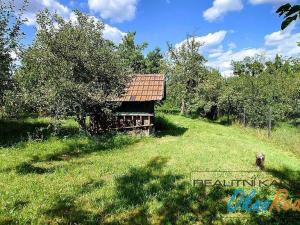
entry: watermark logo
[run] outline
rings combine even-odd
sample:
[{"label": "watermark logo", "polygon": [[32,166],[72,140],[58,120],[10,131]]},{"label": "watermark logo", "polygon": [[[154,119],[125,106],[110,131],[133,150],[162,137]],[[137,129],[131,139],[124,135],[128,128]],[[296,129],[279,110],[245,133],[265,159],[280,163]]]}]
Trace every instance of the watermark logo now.
[{"label": "watermark logo", "polygon": [[260,212],[267,211],[272,212],[274,209],[278,212],[291,210],[295,212],[300,212],[300,199],[293,201],[292,199],[288,199],[289,193],[288,189],[278,189],[272,201],[268,199],[262,200],[254,200],[257,194],[257,190],[253,188],[247,196],[245,190],[241,189],[236,189],[227,204],[227,209],[229,213],[233,213],[238,211],[251,212]]},{"label": "watermark logo", "polygon": [[193,171],[191,174],[191,180],[194,186],[202,186],[211,187],[218,186],[236,188],[240,187],[251,188],[256,187],[260,188],[265,187],[271,187],[277,185],[281,183],[280,179],[277,179],[271,176],[266,173],[258,171]]},{"label": "watermark logo", "polygon": [[295,196],[295,192],[290,192],[287,188],[295,185],[291,184],[288,184],[280,179],[275,177],[268,173],[260,171],[195,171],[191,173],[191,181],[194,186],[205,186],[206,188],[210,188],[218,186],[229,190],[230,195],[226,201],[227,203],[227,209],[228,215],[233,215],[236,213],[248,213],[249,216],[252,213],[259,213],[263,212],[270,213],[277,212],[279,213],[291,211],[298,214],[297,215],[300,219],[300,197]]}]

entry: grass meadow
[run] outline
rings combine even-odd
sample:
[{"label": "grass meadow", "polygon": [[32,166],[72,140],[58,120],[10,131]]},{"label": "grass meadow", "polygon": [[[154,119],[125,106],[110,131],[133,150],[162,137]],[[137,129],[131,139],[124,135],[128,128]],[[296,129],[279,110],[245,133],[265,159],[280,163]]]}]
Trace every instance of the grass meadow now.
[{"label": "grass meadow", "polygon": [[[75,121],[71,119],[65,120],[57,127],[51,118],[29,118],[21,120],[0,121],[0,224],[283,224],[297,224],[299,219],[287,221],[284,213],[225,220],[222,215],[227,211],[224,199],[227,190],[220,189],[208,191],[191,185],[189,178],[191,171],[204,170],[258,170],[255,165],[255,154],[262,151],[266,156],[266,171],[272,176],[290,180],[299,181],[300,175],[291,173],[300,168],[300,128],[299,121],[281,124],[274,129],[272,138],[268,138],[265,130],[245,128],[237,124],[228,126],[215,122],[189,118],[176,115],[160,114],[158,120],[158,131],[155,136],[143,137],[120,134],[112,134],[99,137],[90,137],[80,131]],[[291,194],[299,194],[299,188],[291,190]]]}]

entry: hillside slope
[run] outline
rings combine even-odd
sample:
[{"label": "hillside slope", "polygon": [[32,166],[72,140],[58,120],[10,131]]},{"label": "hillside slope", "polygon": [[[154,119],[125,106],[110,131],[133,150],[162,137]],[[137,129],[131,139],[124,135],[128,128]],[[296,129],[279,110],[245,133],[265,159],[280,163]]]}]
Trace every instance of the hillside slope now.
[{"label": "hillside slope", "polygon": [[[164,115],[160,120],[166,129],[158,133],[158,137],[131,137],[123,135],[94,139],[78,133],[77,128],[73,121],[65,121],[63,133],[55,137],[42,135],[44,140],[40,141],[33,140],[25,133],[22,143],[16,138],[21,128],[35,126],[45,127],[51,121],[47,119],[35,120],[31,119],[21,122],[1,123],[2,136],[8,137],[11,131],[11,141],[6,145],[2,138],[2,148],[0,148],[0,221],[7,223],[12,221],[57,224],[84,221],[96,222],[100,212],[102,212],[108,204],[121,204],[116,202],[118,191],[118,178],[132,172],[131,168],[142,168],[155,157],[165,160],[164,169],[175,175],[183,175],[184,180],[188,180],[191,171],[204,170],[257,170],[255,163],[255,154],[262,151],[266,156],[266,169],[287,170],[298,170],[300,166],[300,158],[294,145],[288,146],[286,139],[276,138],[282,130],[275,131],[273,140],[268,140],[263,133],[250,129],[245,129],[236,125],[230,126],[225,126],[196,119],[192,119],[174,115]],[[300,141],[299,128],[285,127],[293,139],[293,143]],[[149,175],[146,170],[138,179],[144,180]],[[86,213],[90,218],[84,217]],[[146,194],[142,190],[141,195]]]}]

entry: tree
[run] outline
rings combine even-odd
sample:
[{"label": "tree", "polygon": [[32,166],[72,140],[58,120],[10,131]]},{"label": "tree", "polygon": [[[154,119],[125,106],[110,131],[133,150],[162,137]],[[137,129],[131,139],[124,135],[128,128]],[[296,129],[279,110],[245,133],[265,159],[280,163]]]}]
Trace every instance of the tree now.
[{"label": "tree", "polygon": [[146,70],[146,63],[143,51],[147,46],[148,45],[147,43],[137,44],[135,42],[135,37],[136,33],[134,32],[130,32],[125,36],[123,37],[122,42],[118,47],[118,51],[120,56],[124,61],[125,65],[131,69],[133,73],[144,73]]},{"label": "tree", "polygon": [[3,2],[5,1],[0,0],[0,107],[3,106],[3,100],[4,92],[12,87],[12,77],[15,66],[14,61],[13,54],[17,54],[20,50],[20,45],[19,40],[22,36],[21,27],[25,20],[26,19],[22,19],[23,12],[28,2],[25,0],[20,8],[17,10],[13,0]]},{"label": "tree", "polygon": [[199,49],[201,45],[200,43],[196,41],[194,37],[189,37],[178,47],[174,47],[169,44],[169,79],[168,77],[169,83],[170,97],[172,97],[176,103],[180,105],[181,114],[186,114],[189,107],[189,104],[193,102],[191,97],[195,96],[196,86],[200,80],[202,76],[201,70],[204,66],[205,58],[199,53]]},{"label": "tree", "polygon": [[296,19],[300,19],[300,5],[291,5],[290,3],[286,3],[278,8],[276,12],[277,13],[281,16],[284,15],[284,19],[281,25],[281,29],[283,30],[288,27],[291,23],[292,22],[298,20]]},{"label": "tree", "polygon": [[[230,117],[233,116],[238,115],[242,110],[244,113],[244,109],[242,105],[242,100],[241,96],[243,88],[242,83],[240,77],[234,76],[226,79],[224,83],[221,88],[219,97],[218,98],[218,107],[220,115],[226,115],[227,117],[227,122],[229,125],[230,121]],[[246,123],[245,119],[246,119],[244,115],[243,120],[244,125]]]},{"label": "tree", "polygon": [[222,88],[224,85],[224,79],[221,75],[218,70],[208,68],[204,68],[203,71],[203,80],[197,84],[197,92],[196,99],[198,102],[197,106],[198,107],[194,108],[194,111],[201,115],[206,117],[209,119],[213,120],[217,119],[219,113],[218,100],[219,97],[221,93]]},{"label": "tree", "polygon": [[222,93],[219,99],[219,106],[222,114],[232,115],[237,120],[255,127],[264,127],[272,125],[277,122],[291,118],[297,115],[298,103],[295,99],[298,95],[299,73],[298,63],[291,60],[284,60],[278,54],[273,61],[267,61],[260,57],[250,58],[245,58],[243,61],[233,62],[234,72],[235,76],[227,80],[226,84],[223,88]]},{"label": "tree", "polygon": [[151,51],[147,54],[146,61],[146,73],[152,74],[156,74],[161,72],[162,70],[163,56],[161,52],[160,48],[157,48],[152,51]]},{"label": "tree", "polygon": [[112,101],[123,93],[127,82],[129,78],[127,70],[113,43],[103,38],[103,34],[104,24],[78,11],[75,11],[77,21],[66,21],[61,17],[56,14],[51,14],[47,9],[37,15],[37,23],[39,28],[33,45],[26,51],[23,57],[22,64],[16,75],[16,79],[18,83],[18,90],[14,92],[16,96],[14,98],[19,100],[24,105],[23,109],[32,112],[37,112],[55,116],[63,116],[76,115],[78,122],[83,129],[86,129],[86,116],[91,115],[91,123],[89,129],[90,133],[96,133],[100,130],[107,129],[109,119],[113,110],[118,105]]}]

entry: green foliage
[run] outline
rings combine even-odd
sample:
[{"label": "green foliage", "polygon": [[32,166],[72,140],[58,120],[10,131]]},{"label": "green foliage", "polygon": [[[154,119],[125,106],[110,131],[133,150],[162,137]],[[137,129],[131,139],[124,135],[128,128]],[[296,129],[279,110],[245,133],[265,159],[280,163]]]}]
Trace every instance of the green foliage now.
[{"label": "green foliage", "polygon": [[110,102],[123,93],[127,82],[130,77],[121,57],[116,52],[117,50],[112,42],[108,41],[103,38],[103,32],[104,26],[102,22],[97,21],[92,18],[77,11],[75,12],[77,19],[76,21],[66,21],[61,17],[46,10],[37,15],[37,23],[39,28],[33,45],[27,49],[23,56],[22,64],[16,74],[16,81],[18,85],[16,89],[13,93],[8,93],[7,97],[12,100],[7,105],[7,109],[12,112],[16,112],[20,109],[26,112],[33,112],[56,116],[77,115],[78,121],[83,128],[85,128],[85,115],[104,115],[100,118],[108,118],[114,108],[118,104]]},{"label": "green foliage", "polygon": [[168,64],[167,94],[168,98],[166,103],[157,109],[167,112],[181,108],[181,114],[184,106],[185,114],[194,114],[204,116],[210,119],[217,119],[217,117],[227,117],[227,123],[231,123],[232,119],[247,125],[258,127],[264,127],[269,126],[271,119],[271,126],[279,122],[293,119],[299,117],[300,111],[300,93],[299,89],[300,77],[299,59],[284,59],[277,55],[274,60],[268,61],[259,56],[253,58],[247,57],[241,61],[232,62],[234,74],[234,76],[226,79],[222,78],[218,72],[214,70],[206,68],[196,56],[199,54],[197,48],[194,48],[194,53],[189,55],[188,52],[193,52],[191,47],[184,49],[172,49],[171,60]]},{"label": "green foliage", "polygon": [[118,47],[118,52],[120,56],[123,60],[126,67],[130,68],[132,73],[140,73],[157,74],[162,72],[163,62],[163,56],[161,52],[160,48],[156,48],[148,53],[146,57],[144,55],[144,51],[147,47],[149,45],[145,42],[137,44],[135,40],[136,32],[130,32],[125,36],[124,36],[122,41]]},{"label": "green foliage", "polygon": [[152,51],[151,51],[147,54],[146,61],[146,73],[151,74],[157,74],[162,72],[163,56],[161,52],[160,48],[157,48]]},{"label": "green foliage", "polygon": [[24,0],[22,6],[18,9],[16,9],[15,2],[14,0],[5,1],[0,0],[0,107],[4,106],[3,105],[3,96],[5,91],[12,88],[13,83],[12,81],[12,77],[15,66],[14,59],[11,54],[17,54],[20,52],[21,48],[19,41],[20,37],[22,36],[21,27],[26,20],[22,19],[23,12],[27,4],[27,0]]},{"label": "green foliage", "polygon": [[[266,131],[249,128],[243,128],[237,125],[225,126],[199,119],[192,119],[175,115],[162,114],[164,129],[162,136],[142,138],[123,135],[114,135],[96,138],[78,132],[78,124],[72,119],[61,121],[61,125],[65,130],[65,134],[60,136],[45,136],[44,140],[32,139],[14,139],[23,135],[34,136],[35,130],[54,122],[52,118],[39,118],[0,122],[0,140],[6,140],[10,137],[15,136],[7,144],[0,142],[0,186],[0,224],[7,224],[156,224],[223,224],[228,221],[221,219],[227,215],[223,207],[228,199],[224,198],[225,193],[218,189],[206,192],[190,185],[190,172],[196,170],[216,170],[255,171],[255,154],[259,151],[266,153],[266,168],[269,175],[283,177],[286,185],[292,180],[299,180],[299,172],[290,173],[299,169],[300,137],[298,128],[285,124],[276,128],[271,139],[266,138]],[[284,211],[280,216],[273,214],[260,217],[268,221],[264,224],[281,224],[288,218]],[[231,224],[262,224],[257,222],[250,223],[254,215],[246,217],[244,223],[228,223]],[[185,128],[185,132],[173,134],[178,127]],[[286,224],[297,224],[297,216],[291,222]],[[299,188],[294,190],[293,194],[299,194]],[[244,214],[239,219],[244,220]]]},{"label": "green foliage", "polygon": [[280,57],[276,56],[275,60],[265,62],[260,58],[246,58],[242,61],[233,63],[235,77],[228,78],[223,88],[222,94],[219,99],[219,106],[221,114],[225,114],[232,115],[241,122],[249,124],[256,127],[263,127],[267,125],[270,115],[272,118],[272,123],[293,118],[299,114],[299,90],[300,72],[297,61],[288,60],[284,60]]},{"label": "green foliage", "polygon": [[203,56],[199,53],[199,49],[201,44],[196,41],[194,37],[189,37],[181,46],[177,47],[169,46],[168,76],[167,80],[168,84],[168,96],[173,99],[173,101],[176,105],[180,105],[182,114],[185,114],[193,104],[193,98],[196,92],[196,87],[201,80],[202,76],[201,72],[203,69],[205,60]]},{"label": "green foliage", "polygon": [[278,8],[276,12],[277,13],[281,16],[284,15],[284,19],[281,25],[281,29],[283,30],[288,27],[291,23],[291,22],[295,21],[300,18],[300,5],[293,5],[293,7],[290,3],[286,3]]},{"label": "green foliage", "polygon": [[217,117],[217,101],[221,84],[223,79],[217,71],[206,68],[204,64],[206,60],[199,52],[201,44],[196,41],[194,37],[190,37],[178,47],[174,48],[169,45],[169,58],[167,70],[168,77],[167,80],[167,95],[176,107],[180,107],[182,114],[198,113],[213,119]]},{"label": "green foliage", "polygon": [[120,57],[124,60],[124,64],[129,68],[130,68],[133,73],[144,73],[146,69],[146,62],[143,54],[143,50],[147,47],[148,43],[136,44],[135,41],[135,37],[136,33],[134,32],[129,32],[124,38],[123,36],[122,43],[118,46],[118,50]]}]

